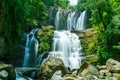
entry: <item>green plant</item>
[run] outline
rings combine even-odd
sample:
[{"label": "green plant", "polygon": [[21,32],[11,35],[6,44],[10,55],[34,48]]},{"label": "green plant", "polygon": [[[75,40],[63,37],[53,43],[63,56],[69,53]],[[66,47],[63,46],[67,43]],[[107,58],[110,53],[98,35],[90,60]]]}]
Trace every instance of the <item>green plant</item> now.
[{"label": "green plant", "polygon": [[39,30],[38,33],[37,37],[39,42],[39,53],[47,52],[51,51],[52,47],[51,49],[52,45],[53,35],[54,32],[53,27],[49,26],[43,26],[42,29]]}]

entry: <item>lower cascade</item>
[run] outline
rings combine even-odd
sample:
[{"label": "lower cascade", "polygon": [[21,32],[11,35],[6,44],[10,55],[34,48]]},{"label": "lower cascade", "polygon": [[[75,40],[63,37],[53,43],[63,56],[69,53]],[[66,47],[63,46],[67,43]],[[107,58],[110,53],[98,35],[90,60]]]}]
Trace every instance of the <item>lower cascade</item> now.
[{"label": "lower cascade", "polygon": [[36,30],[37,32],[38,30],[39,29],[34,29],[28,34],[26,34],[26,40],[25,53],[23,65],[23,67],[34,67],[36,65],[36,61],[38,50],[38,41],[35,37]]},{"label": "lower cascade", "polygon": [[50,52],[49,57],[58,57],[62,59],[65,65],[66,66],[71,68],[69,69],[78,69],[80,67],[81,63],[81,58],[82,60],[81,53],[82,55],[81,51],[82,47],[81,47],[79,38],[76,34],[72,33],[69,31],[56,31],[54,32],[53,45],[53,50],[54,51]]}]

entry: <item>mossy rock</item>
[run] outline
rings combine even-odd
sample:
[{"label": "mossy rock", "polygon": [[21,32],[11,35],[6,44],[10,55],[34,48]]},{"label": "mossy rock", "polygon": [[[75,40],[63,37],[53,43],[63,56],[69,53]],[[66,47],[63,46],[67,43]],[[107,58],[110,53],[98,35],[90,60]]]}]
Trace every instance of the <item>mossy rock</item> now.
[{"label": "mossy rock", "polygon": [[2,62],[0,62],[0,71],[4,70],[8,72],[8,80],[15,80],[16,76],[16,74],[14,68],[11,64],[6,64]]}]

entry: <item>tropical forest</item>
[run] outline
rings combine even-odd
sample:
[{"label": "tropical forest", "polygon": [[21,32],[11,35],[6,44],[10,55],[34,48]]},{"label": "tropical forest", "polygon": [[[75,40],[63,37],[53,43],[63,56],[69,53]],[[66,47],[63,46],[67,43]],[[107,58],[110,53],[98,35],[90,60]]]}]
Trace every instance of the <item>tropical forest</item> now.
[{"label": "tropical forest", "polygon": [[0,80],[120,80],[120,0],[0,0]]}]

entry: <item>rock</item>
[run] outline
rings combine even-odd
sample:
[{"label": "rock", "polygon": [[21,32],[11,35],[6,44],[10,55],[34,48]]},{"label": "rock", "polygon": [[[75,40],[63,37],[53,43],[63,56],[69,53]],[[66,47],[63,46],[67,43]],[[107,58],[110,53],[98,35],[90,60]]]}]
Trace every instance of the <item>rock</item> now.
[{"label": "rock", "polygon": [[46,62],[43,63],[40,67],[37,72],[37,77],[40,79],[51,79],[51,78],[56,71],[61,70],[62,74],[62,76],[67,72],[62,60],[59,58],[52,57],[48,59],[47,58]]},{"label": "rock", "polygon": [[89,75],[85,76],[84,80],[98,80],[98,78],[94,75]]},{"label": "rock", "polygon": [[52,77],[51,80],[61,80],[62,79],[62,75],[61,70],[59,70],[55,72]]},{"label": "rock", "polygon": [[118,78],[119,78],[119,80],[120,80],[120,74],[120,73],[112,73],[112,76]]},{"label": "rock", "polygon": [[107,69],[106,65],[101,66],[97,65],[97,68],[100,70],[106,70]]},{"label": "rock", "polygon": [[83,76],[90,75],[94,75],[98,76],[99,73],[97,68],[85,61],[85,63],[84,61],[80,67],[80,69],[78,69],[78,74]]},{"label": "rock", "polygon": [[78,77],[70,74],[66,74],[61,80],[80,80]]},{"label": "rock", "polygon": [[108,59],[106,63],[107,69],[110,71],[108,72],[116,73],[120,73],[120,62],[117,61],[112,59]]},{"label": "rock", "polygon": [[0,71],[0,77],[3,79],[7,79],[8,77],[8,72],[4,70]]},{"label": "rock", "polygon": [[20,68],[15,68],[15,71],[21,76],[25,78],[28,77],[34,78],[32,79],[36,78],[36,73],[38,69],[39,68],[24,68],[26,67],[22,68],[24,67],[18,67]]},{"label": "rock", "polygon": [[4,77],[6,79],[7,77],[7,80],[15,80],[16,76],[13,66],[9,64],[1,63],[0,64],[0,78],[4,80]]}]

